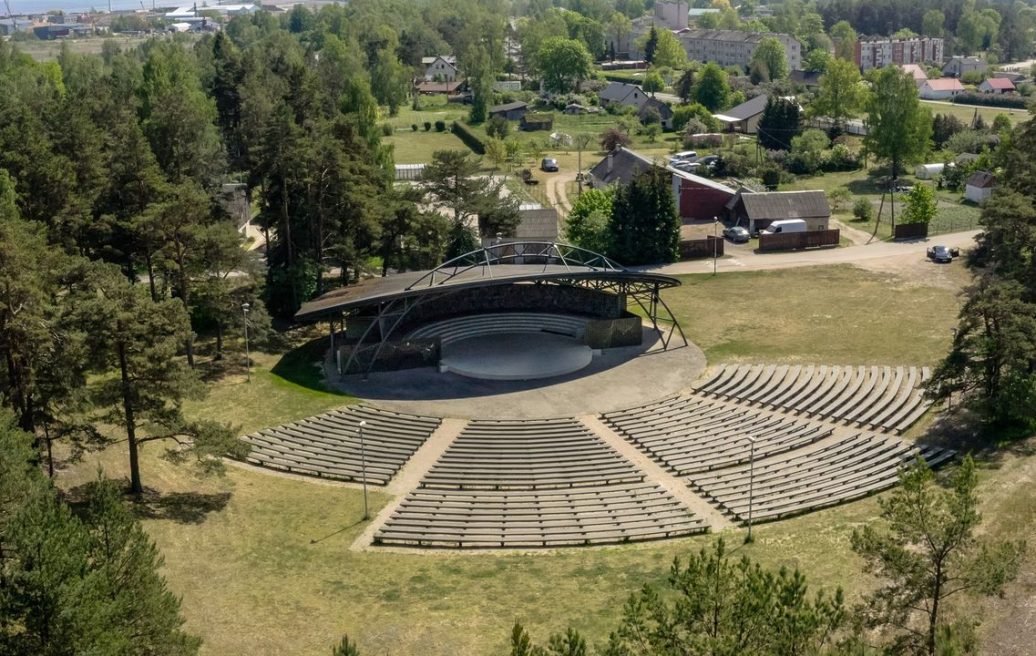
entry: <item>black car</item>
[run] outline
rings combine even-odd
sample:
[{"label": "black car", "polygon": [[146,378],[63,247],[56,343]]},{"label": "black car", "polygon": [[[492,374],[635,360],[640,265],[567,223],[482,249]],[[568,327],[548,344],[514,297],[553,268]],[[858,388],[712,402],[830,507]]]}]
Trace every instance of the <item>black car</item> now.
[{"label": "black car", "polygon": [[541,170],[548,172],[558,172],[559,168],[557,160],[554,158],[544,158],[541,163]]},{"label": "black car", "polygon": [[947,263],[952,262],[952,259],[959,256],[959,249],[955,248],[950,248],[943,245],[937,245],[927,249],[927,257],[937,263]]}]

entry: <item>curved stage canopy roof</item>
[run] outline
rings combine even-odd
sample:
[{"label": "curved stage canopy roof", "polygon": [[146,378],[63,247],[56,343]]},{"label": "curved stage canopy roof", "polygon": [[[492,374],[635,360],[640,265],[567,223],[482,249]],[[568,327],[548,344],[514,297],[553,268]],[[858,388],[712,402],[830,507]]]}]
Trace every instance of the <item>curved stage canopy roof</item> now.
[{"label": "curved stage canopy roof", "polygon": [[511,284],[543,282],[579,286],[625,293],[652,292],[681,285],[679,280],[668,275],[628,270],[602,255],[573,246],[546,242],[513,242],[494,245],[471,252],[449,261],[432,270],[411,272],[364,280],[355,285],[331,291],[303,305],[294,317],[300,321],[316,321],[327,318],[335,318],[348,311],[430,294],[437,295],[462,289]]}]

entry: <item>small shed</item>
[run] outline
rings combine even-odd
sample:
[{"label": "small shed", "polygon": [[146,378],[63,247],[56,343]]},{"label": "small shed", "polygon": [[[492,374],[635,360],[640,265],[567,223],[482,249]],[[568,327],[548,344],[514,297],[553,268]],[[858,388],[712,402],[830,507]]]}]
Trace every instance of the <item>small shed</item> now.
[{"label": "small shed", "polygon": [[985,171],[976,171],[967,179],[965,187],[965,198],[975,203],[980,203],[989,198],[995,187],[995,177],[991,172]]},{"label": "small shed", "polygon": [[927,180],[935,179],[937,177],[942,173],[946,165],[942,163],[919,164],[915,170],[915,174],[918,179]]},{"label": "small shed", "polygon": [[979,92],[995,94],[1012,93],[1016,90],[1015,84],[1009,78],[996,77],[985,79],[978,87]]},{"label": "small shed", "polygon": [[528,103],[518,101],[494,106],[489,109],[489,117],[501,116],[509,120],[520,120],[524,118],[528,110]]},{"label": "small shed", "polygon": [[549,130],[553,129],[554,116],[552,113],[532,112],[526,112],[522,117],[520,123],[520,129],[524,131]]}]

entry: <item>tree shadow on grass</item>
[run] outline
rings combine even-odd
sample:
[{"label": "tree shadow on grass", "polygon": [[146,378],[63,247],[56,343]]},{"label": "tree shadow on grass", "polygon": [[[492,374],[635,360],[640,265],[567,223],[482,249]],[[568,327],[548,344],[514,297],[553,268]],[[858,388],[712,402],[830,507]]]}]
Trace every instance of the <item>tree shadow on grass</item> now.
[{"label": "tree shadow on grass", "polygon": [[1036,441],[1029,439],[1021,439],[1019,435],[1007,434],[990,427],[984,423],[979,415],[966,408],[956,408],[951,412],[940,413],[919,442],[923,444],[937,446],[954,450],[961,456],[969,453],[986,468],[995,469],[1000,467],[1005,455],[1030,456],[1036,454]]},{"label": "tree shadow on grass", "polygon": [[205,521],[210,514],[223,511],[232,496],[230,492],[207,493],[193,492],[171,493],[163,494],[147,488],[141,500],[134,507],[136,515],[141,519],[170,520],[180,524],[199,524]]},{"label": "tree shadow on grass", "polygon": [[328,347],[328,341],[326,337],[318,337],[298,346],[284,354],[271,370],[272,374],[286,381],[314,391],[345,396],[342,392],[328,387],[325,382],[323,370],[321,364],[324,360],[325,352]]}]

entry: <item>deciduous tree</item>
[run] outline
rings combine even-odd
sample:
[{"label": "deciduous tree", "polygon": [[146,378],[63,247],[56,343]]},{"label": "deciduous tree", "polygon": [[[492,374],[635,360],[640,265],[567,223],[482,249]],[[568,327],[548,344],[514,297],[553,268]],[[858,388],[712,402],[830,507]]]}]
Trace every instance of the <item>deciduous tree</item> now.
[{"label": "deciduous tree", "polygon": [[897,67],[886,67],[878,72],[875,78],[873,91],[866,103],[866,120],[867,132],[865,143],[870,153],[888,162],[892,179],[896,178],[904,165],[919,160],[927,150],[932,128],[931,114],[918,100],[916,85],[912,78]]},{"label": "deciduous tree", "polygon": [[710,62],[703,67],[698,76],[698,80],[694,87],[694,100],[713,112],[726,108],[730,94],[730,88],[727,73],[714,62]]},{"label": "deciduous tree", "polygon": [[564,93],[574,89],[578,90],[580,83],[591,76],[593,61],[589,52],[581,41],[560,37],[555,37],[546,40],[540,48],[537,57],[537,67],[542,76],[545,90]]},{"label": "deciduous tree", "polygon": [[945,605],[947,599],[962,593],[974,595],[995,595],[1016,576],[1025,547],[1023,543],[981,539],[975,535],[982,518],[978,512],[977,479],[974,464],[969,455],[954,474],[948,490],[938,486],[930,468],[922,460],[902,474],[900,486],[886,499],[879,500],[887,530],[868,525],[852,533],[853,550],[864,559],[866,570],[881,579],[881,586],[868,596],[864,618],[870,626],[892,628],[897,631],[894,646],[895,650],[936,655],[939,645],[940,631],[951,627]]}]

